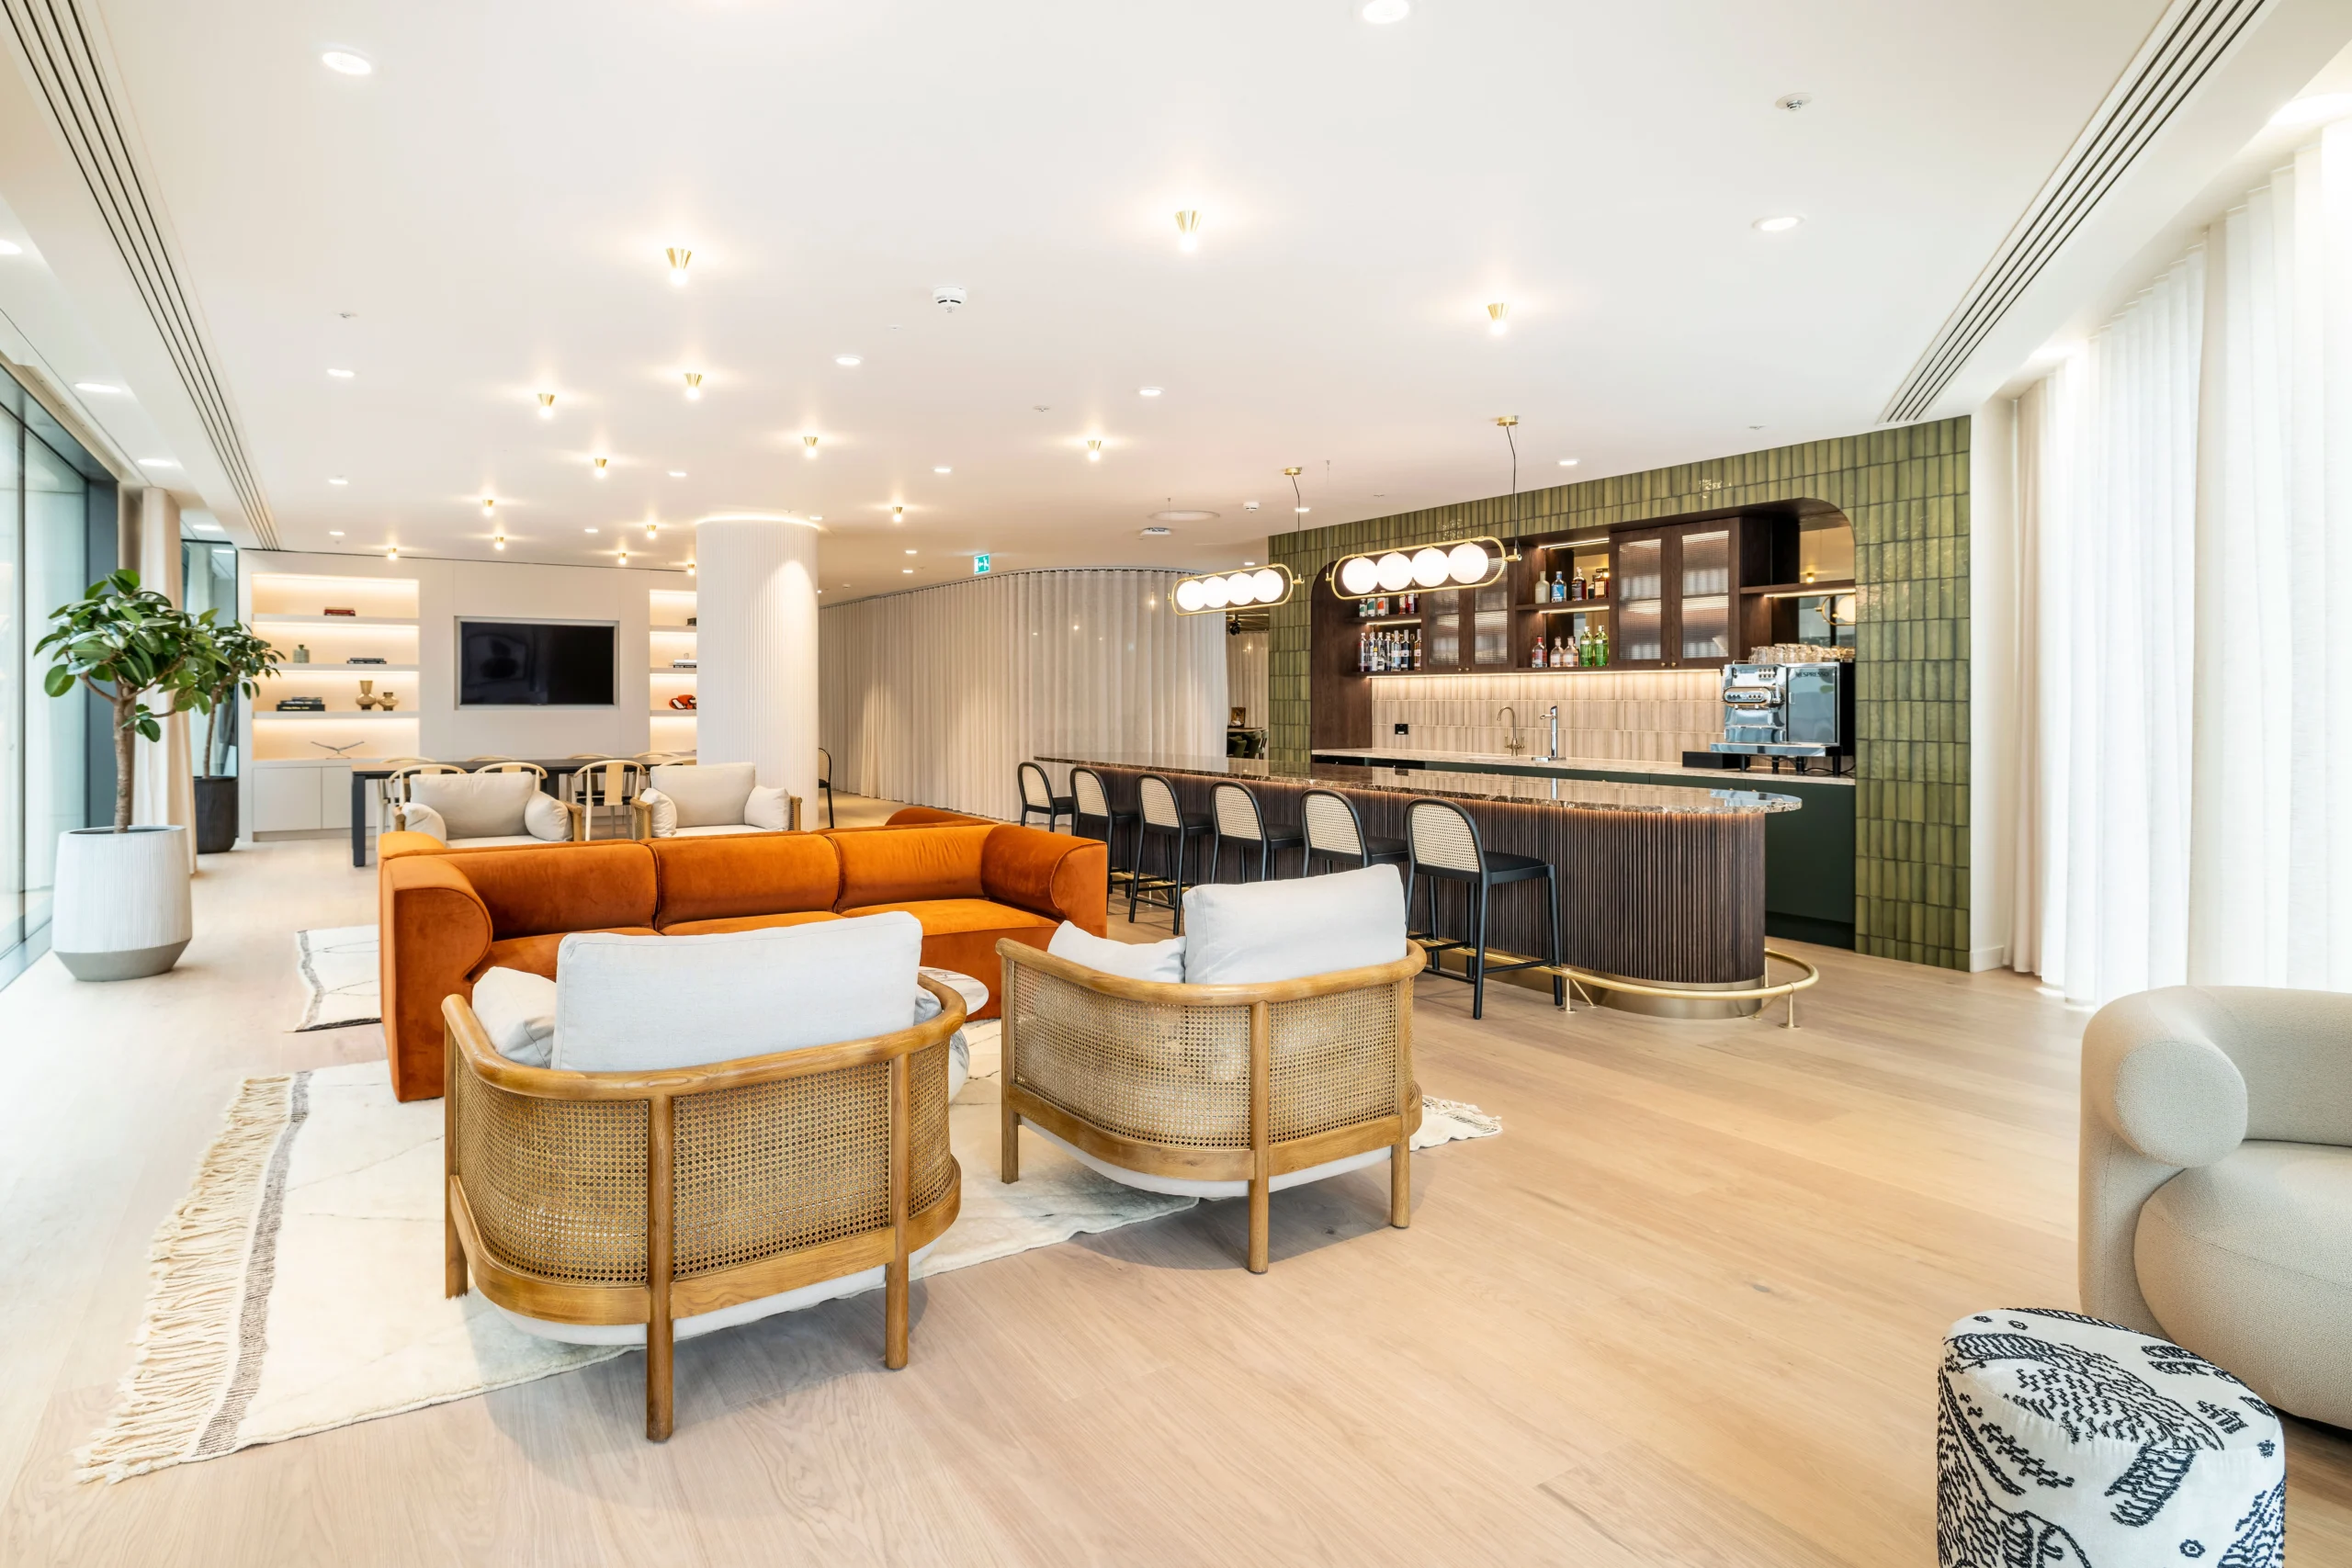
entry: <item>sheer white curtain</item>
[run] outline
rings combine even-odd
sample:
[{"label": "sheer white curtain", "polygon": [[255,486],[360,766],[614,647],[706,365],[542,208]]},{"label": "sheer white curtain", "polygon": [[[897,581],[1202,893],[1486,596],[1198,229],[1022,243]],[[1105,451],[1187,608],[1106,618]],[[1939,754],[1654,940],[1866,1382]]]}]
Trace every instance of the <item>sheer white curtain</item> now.
[{"label": "sheer white curtain", "polygon": [[832,755],[834,783],[846,791],[1004,818],[1018,814],[1016,765],[1046,752],[1102,757],[1223,755],[1227,693],[1225,626],[1220,615],[1178,616],[1167,594],[1181,572],[1085,570],[1001,574],[829,607],[820,615],[820,738]]},{"label": "sheer white curtain", "polygon": [[2352,986],[2352,735],[2337,710],[2352,606],[2339,588],[2352,564],[2352,123],[2335,128],[2207,232],[2204,244],[2019,402],[2018,455],[2027,779],[2013,960],[2086,1004],[2169,983]]}]

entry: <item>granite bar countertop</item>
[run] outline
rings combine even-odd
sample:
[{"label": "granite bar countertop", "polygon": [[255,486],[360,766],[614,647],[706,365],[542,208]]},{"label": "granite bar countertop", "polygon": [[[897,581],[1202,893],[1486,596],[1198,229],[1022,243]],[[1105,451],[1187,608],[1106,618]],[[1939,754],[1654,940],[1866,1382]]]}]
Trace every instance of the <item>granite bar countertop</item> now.
[{"label": "granite bar countertop", "polygon": [[1061,755],[1046,753],[1036,759],[1044,762],[1248,780],[1267,780],[1350,789],[1472,801],[1494,801],[1552,806],[1569,810],[1626,811],[1691,815],[1738,815],[1797,811],[1804,804],[1797,796],[1752,790],[1618,783],[1566,776],[1537,777],[1426,768],[1412,770],[1317,762],[1305,768],[1260,759],[1135,754]]},{"label": "granite bar countertop", "polygon": [[1746,788],[1791,783],[1853,786],[1853,776],[1789,771],[1777,773],[1763,766],[1746,770],[1689,767],[1675,763],[1582,757],[1565,757],[1547,761],[1531,754],[1448,752],[1426,750],[1336,747],[1316,749],[1315,755],[1370,766],[1389,766],[1397,761],[1413,762],[1435,769],[1450,763],[1476,772],[1505,769],[1536,775],[1570,777],[1600,774],[1632,773],[1693,781]]}]

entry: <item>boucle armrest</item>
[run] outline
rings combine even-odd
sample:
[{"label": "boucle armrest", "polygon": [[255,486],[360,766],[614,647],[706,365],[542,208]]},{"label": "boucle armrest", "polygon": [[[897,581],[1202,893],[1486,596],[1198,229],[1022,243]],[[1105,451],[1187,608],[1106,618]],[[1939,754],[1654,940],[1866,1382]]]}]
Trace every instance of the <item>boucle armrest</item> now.
[{"label": "boucle armrest", "polygon": [[2177,1168],[2210,1165],[2234,1150],[2246,1135],[2247,1087],[2237,1067],[2209,1034],[2192,990],[2176,988],[2123,998],[2100,1010],[2085,1032],[2082,1063],[2082,1089],[2086,1111],[2095,1111],[2107,1129],[2139,1154]]}]

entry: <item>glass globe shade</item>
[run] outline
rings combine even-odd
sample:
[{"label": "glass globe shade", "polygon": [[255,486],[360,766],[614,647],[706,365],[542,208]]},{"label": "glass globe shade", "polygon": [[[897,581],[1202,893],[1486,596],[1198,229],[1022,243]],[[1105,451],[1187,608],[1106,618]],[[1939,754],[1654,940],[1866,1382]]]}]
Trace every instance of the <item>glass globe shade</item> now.
[{"label": "glass globe shade", "polygon": [[1484,547],[1476,543],[1465,543],[1453,547],[1447,558],[1449,575],[1454,582],[1464,585],[1476,583],[1487,577],[1491,569],[1492,558]]},{"label": "glass globe shade", "polygon": [[1450,568],[1448,553],[1434,547],[1423,547],[1415,553],[1411,559],[1412,580],[1415,585],[1423,588],[1441,587],[1447,580]]},{"label": "glass globe shade", "polygon": [[1206,606],[1202,583],[1196,580],[1184,580],[1177,585],[1174,595],[1178,608],[1188,613],[1198,612]]},{"label": "glass globe shade", "polygon": [[1252,604],[1256,598],[1254,578],[1250,572],[1237,572],[1224,579],[1229,604],[1238,606]]},{"label": "glass globe shade", "polygon": [[1400,552],[1392,551],[1380,558],[1376,567],[1378,586],[1385,592],[1397,592],[1405,589],[1412,581],[1412,568],[1410,559]]},{"label": "glass globe shade", "polygon": [[1377,569],[1370,557],[1357,556],[1343,561],[1340,574],[1340,586],[1350,595],[1370,594],[1378,585]]},{"label": "glass globe shade", "polygon": [[1258,602],[1271,604],[1283,598],[1286,592],[1286,584],[1283,574],[1274,569],[1261,569],[1253,575],[1255,596]]},{"label": "glass globe shade", "polygon": [[1204,601],[1208,607],[1214,609],[1223,609],[1229,604],[1229,595],[1226,580],[1219,576],[1202,580],[1201,586]]}]

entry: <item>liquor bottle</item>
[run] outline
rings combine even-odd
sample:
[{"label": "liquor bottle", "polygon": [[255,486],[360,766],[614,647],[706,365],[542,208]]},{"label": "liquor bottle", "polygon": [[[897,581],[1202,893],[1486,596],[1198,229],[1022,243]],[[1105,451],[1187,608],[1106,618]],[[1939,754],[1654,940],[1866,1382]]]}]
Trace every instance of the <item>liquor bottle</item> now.
[{"label": "liquor bottle", "polygon": [[1597,570],[1589,586],[1590,596],[1595,599],[1601,599],[1607,596],[1610,574],[1608,569],[1603,568]]},{"label": "liquor bottle", "polygon": [[1597,667],[1597,647],[1594,633],[1588,631],[1578,638],[1578,662],[1581,667]]},{"label": "liquor bottle", "polygon": [[1415,671],[1423,669],[1423,657],[1422,641],[1419,630],[1416,628],[1409,632],[1410,658],[1408,667]]},{"label": "liquor bottle", "polygon": [[1582,602],[1588,598],[1589,589],[1588,580],[1581,572],[1571,580],[1569,596],[1572,602]]},{"label": "liquor bottle", "polygon": [[1535,636],[1530,657],[1530,668],[1541,670],[1546,667],[1546,649],[1544,637],[1540,626]]},{"label": "liquor bottle", "polygon": [[1606,667],[1609,663],[1609,644],[1605,626],[1595,630],[1596,655],[1595,661],[1597,667]]}]

